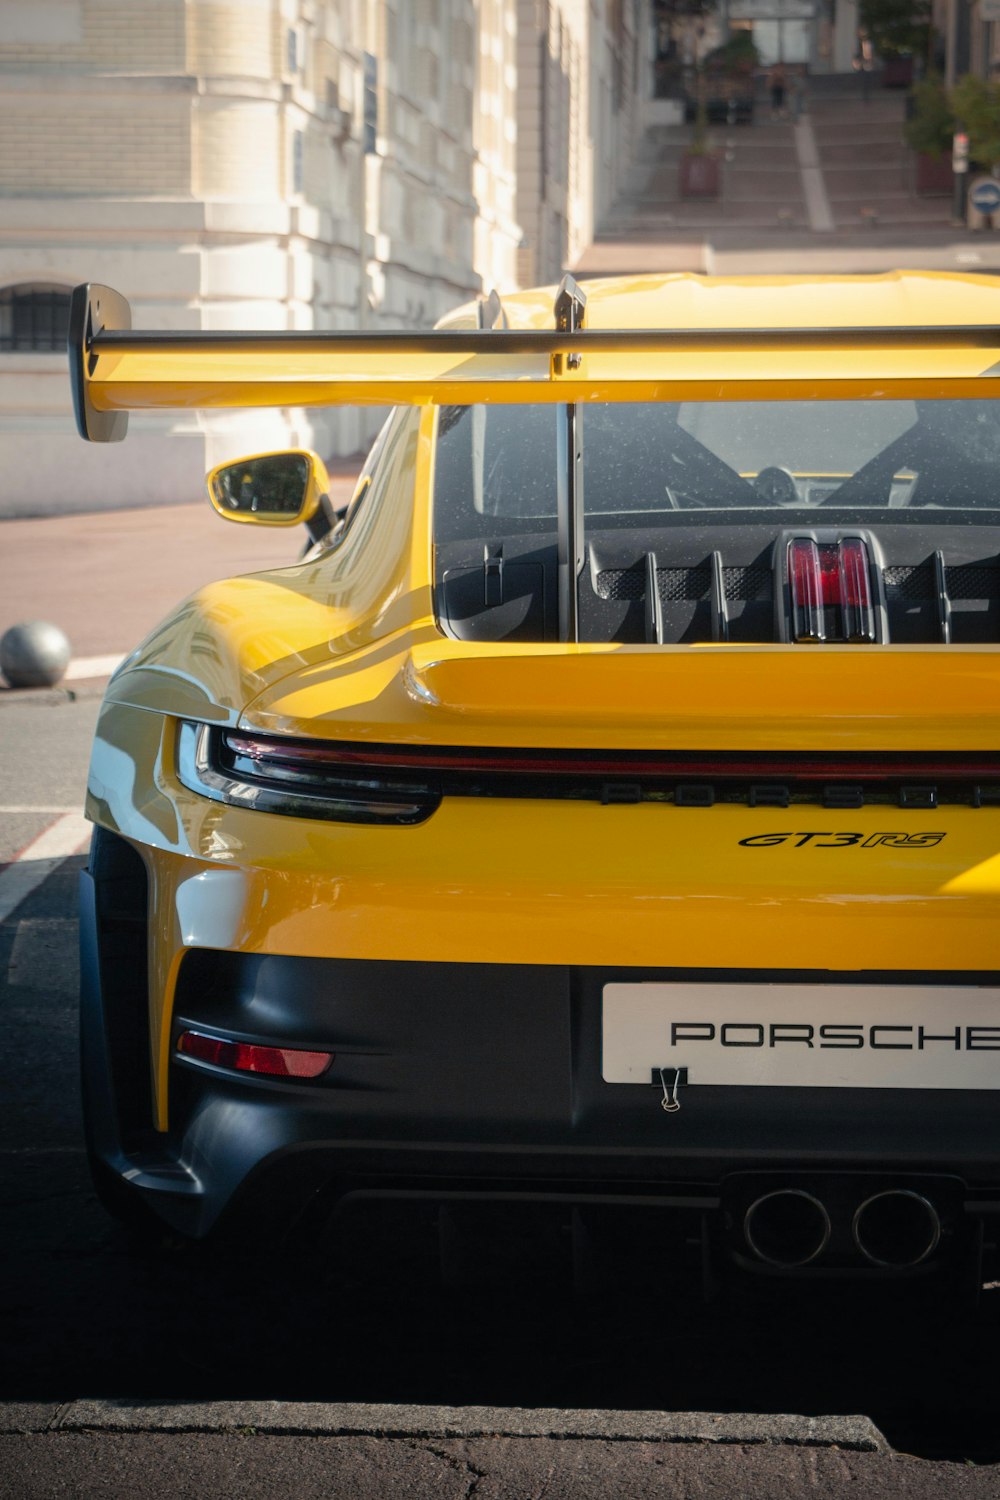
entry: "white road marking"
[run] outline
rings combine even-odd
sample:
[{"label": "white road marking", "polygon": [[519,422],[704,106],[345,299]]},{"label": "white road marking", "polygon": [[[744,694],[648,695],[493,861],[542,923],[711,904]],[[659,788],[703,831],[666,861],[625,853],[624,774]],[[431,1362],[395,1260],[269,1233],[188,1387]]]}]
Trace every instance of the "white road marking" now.
[{"label": "white road marking", "polygon": [[794,138],[801,179],[811,230],[821,232],[834,231],[835,225],[827,193],[817,145],[809,117],[803,117],[793,127]]},{"label": "white road marking", "polygon": [[72,659],[65,672],[63,680],[69,681],[80,680],[110,676],[123,659],[125,653]]},{"label": "white road marking", "polygon": [[39,814],[52,816],[77,812],[80,809],[76,806],[29,804],[19,804],[15,805],[0,805],[0,815],[14,815]]},{"label": "white road marking", "polygon": [[80,852],[90,840],[91,825],[80,812],[63,814],[22,850],[17,859],[0,873],[0,923],[4,920],[69,857]]}]

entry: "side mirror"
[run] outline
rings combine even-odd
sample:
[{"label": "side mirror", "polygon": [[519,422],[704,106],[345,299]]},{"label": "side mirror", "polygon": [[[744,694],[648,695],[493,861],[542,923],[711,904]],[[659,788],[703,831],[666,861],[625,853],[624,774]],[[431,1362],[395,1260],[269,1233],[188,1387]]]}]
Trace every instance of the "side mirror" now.
[{"label": "side mirror", "polygon": [[310,525],[323,505],[329,490],[329,478],[323,461],[311,450],[287,450],[250,456],[218,466],[209,472],[206,483],[213,508],[227,520],[272,526]]}]

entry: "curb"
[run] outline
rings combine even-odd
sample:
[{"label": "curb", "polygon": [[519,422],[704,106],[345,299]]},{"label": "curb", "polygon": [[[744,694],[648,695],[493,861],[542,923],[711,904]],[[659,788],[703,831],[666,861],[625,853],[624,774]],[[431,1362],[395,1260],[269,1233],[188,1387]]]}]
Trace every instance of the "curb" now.
[{"label": "curb", "polygon": [[77,701],[103,698],[108,679],[104,678],[83,680],[71,688],[58,685],[47,688],[9,688],[0,682],[0,708],[7,706],[22,706],[26,704],[48,707],[59,706]]},{"label": "curb", "polygon": [[892,1450],[872,1420],[860,1415],[809,1417],[800,1415],[471,1407],[263,1401],[143,1403],[125,1400],[80,1400],[61,1405],[53,1403],[0,1403],[0,1433],[108,1432],[113,1433],[233,1433],[242,1435],[379,1437],[384,1438],[529,1438],[827,1448],[886,1454]]}]

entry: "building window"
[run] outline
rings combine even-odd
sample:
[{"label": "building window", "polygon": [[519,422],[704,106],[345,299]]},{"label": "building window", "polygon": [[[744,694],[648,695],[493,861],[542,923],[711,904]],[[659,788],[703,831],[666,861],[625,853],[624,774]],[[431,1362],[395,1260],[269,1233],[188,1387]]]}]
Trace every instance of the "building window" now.
[{"label": "building window", "polygon": [[377,150],[378,94],[378,64],[375,55],[365,52],[364,57],[363,96],[363,148],[365,154],[375,154]]},{"label": "building window", "polygon": [[305,27],[300,25],[287,28],[286,37],[286,64],[287,72],[291,75],[305,75],[307,60],[307,33]]},{"label": "building window", "polygon": [[70,302],[70,293],[60,287],[43,284],[25,284],[0,290],[0,351],[66,351]]},{"label": "building window", "polygon": [[296,130],[293,135],[292,146],[293,170],[292,174],[293,180],[293,192],[300,195],[304,190],[304,132]]}]

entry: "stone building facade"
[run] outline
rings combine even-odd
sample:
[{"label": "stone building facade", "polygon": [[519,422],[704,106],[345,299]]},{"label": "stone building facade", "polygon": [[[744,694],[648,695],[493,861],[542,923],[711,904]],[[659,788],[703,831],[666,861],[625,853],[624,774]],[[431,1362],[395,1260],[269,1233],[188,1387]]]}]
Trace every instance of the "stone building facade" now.
[{"label": "stone building facade", "polygon": [[516,214],[523,233],[517,268],[523,286],[553,281],[579,258],[608,209],[635,148],[646,78],[645,40],[649,27],[646,4],[635,0],[518,0],[517,53],[518,107]]},{"label": "stone building facade", "polygon": [[309,329],[430,327],[445,310],[482,291],[557,278],[587,244],[632,141],[639,0],[0,0],[0,515],[170,501],[200,495],[205,467],[241,452],[290,444],[312,445],[325,455],[355,452],[367,443],[379,414],[355,410],[135,415],[124,447],[81,444],[72,427],[65,356],[48,335],[74,283],[107,282],[130,299],[136,326],[154,329]]},{"label": "stone building facade", "polygon": [[301,411],[135,416],[124,447],[84,446],[72,432],[64,352],[46,349],[47,306],[80,280],[106,281],[130,298],[136,325],[156,329],[427,327],[449,307],[485,288],[514,286],[519,229],[514,219],[516,0],[22,0],[0,0],[0,514],[15,514],[46,496],[53,511],[199,496],[206,466],[236,452],[289,443],[307,443],[325,453],[357,451],[371,434],[375,413]]}]

